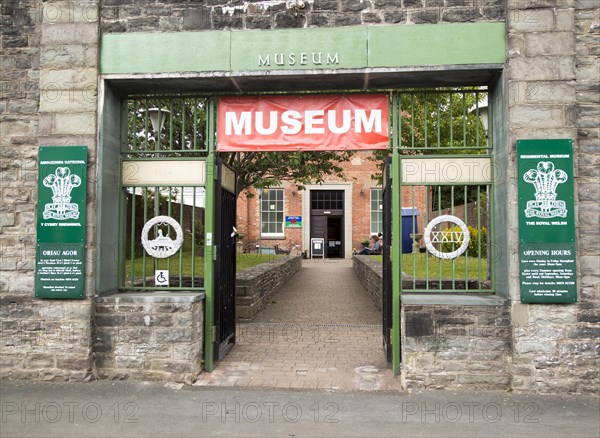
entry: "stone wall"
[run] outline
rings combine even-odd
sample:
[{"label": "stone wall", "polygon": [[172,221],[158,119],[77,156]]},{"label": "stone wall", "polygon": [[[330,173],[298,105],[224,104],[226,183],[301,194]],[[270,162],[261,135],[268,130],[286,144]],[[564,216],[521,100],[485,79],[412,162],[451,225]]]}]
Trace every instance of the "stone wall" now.
[{"label": "stone wall", "polygon": [[0,67],[0,181],[2,185],[0,208],[0,269],[3,273],[0,277],[0,288],[3,293],[19,293],[33,289],[33,277],[26,274],[33,271],[35,260],[35,191],[37,179],[37,138],[39,94],[39,48],[41,28],[39,17],[40,2],[3,2],[0,8],[2,28]]},{"label": "stone wall", "polygon": [[19,380],[23,379],[57,381],[84,380],[91,372],[93,364],[91,354],[91,332],[90,328],[91,316],[89,305],[80,301],[35,300],[31,289],[25,293],[0,295],[0,378]]},{"label": "stone wall", "polygon": [[188,1],[181,0],[148,2],[144,1],[102,0],[102,33],[211,30],[238,29],[261,29],[352,26],[386,24],[409,24],[466,22],[490,20],[502,20],[505,15],[505,0],[370,0],[304,0],[304,7],[295,7],[295,1],[232,0],[228,1],[213,0],[206,2],[194,3],[192,8]]},{"label": "stone wall", "polygon": [[[58,380],[83,379],[92,370],[90,326],[94,288],[94,230],[95,216],[94,193],[96,138],[96,109],[98,25],[97,2],[7,0],[0,5],[1,38],[0,75],[0,307],[0,374],[2,378]],[[40,300],[34,298],[34,280],[36,241],[35,217],[37,194],[37,154],[39,145],[87,145],[89,149],[86,261],[86,299],[78,301],[66,300]]]},{"label": "stone wall", "polygon": [[95,376],[104,379],[119,379],[158,380],[192,383],[201,372],[203,355],[203,294],[185,293],[128,293],[97,298],[94,336]]},{"label": "stone wall", "polygon": [[[600,116],[600,11],[597,2],[592,0],[584,1],[575,1],[574,19],[576,60],[575,65],[575,102],[577,114],[576,124],[577,132],[578,159],[576,165],[579,207],[576,211],[577,215],[578,250],[580,269],[580,308],[577,315],[577,320],[581,327],[575,332],[591,340],[600,338],[600,240],[598,234],[600,218],[600,129],[598,121]],[[588,353],[600,357],[600,344],[589,342],[590,347],[594,346],[595,350]]]},{"label": "stone wall", "polygon": [[300,256],[288,256],[273,261],[269,263],[264,263],[237,273],[236,278],[236,321],[251,321],[268,303],[271,298],[300,270],[302,265]]},{"label": "stone wall", "polygon": [[383,274],[383,265],[369,256],[361,256],[355,255],[353,258],[353,268],[356,275],[378,309],[382,310],[382,296],[383,282],[382,278]]},{"label": "stone wall", "polygon": [[570,305],[521,304],[519,297],[519,265],[516,256],[509,259],[511,311],[514,349],[513,368],[515,389],[523,391],[588,393],[597,391],[600,386],[600,374],[598,370],[600,351],[600,273],[598,232],[600,212],[600,187],[598,183],[600,156],[598,148],[598,122],[600,107],[598,100],[599,54],[598,37],[600,22],[598,3],[590,0],[562,1],[533,0],[523,1],[510,0],[508,4],[507,20],[509,49],[506,73],[508,109],[509,176],[512,188],[509,192],[509,255],[518,253],[518,232],[515,151],[516,140],[523,138],[570,138],[574,140],[576,231],[578,271],[578,303]]},{"label": "stone wall", "polygon": [[403,303],[401,310],[402,378],[403,387],[409,389],[464,389],[481,390],[485,389],[504,390],[510,387],[512,383],[510,364],[512,351],[509,305],[419,305]]}]

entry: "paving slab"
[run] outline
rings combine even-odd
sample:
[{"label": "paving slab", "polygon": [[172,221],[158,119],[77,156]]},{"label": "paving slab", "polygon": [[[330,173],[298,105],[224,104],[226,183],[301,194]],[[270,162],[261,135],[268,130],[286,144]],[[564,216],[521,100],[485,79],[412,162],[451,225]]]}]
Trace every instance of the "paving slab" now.
[{"label": "paving slab", "polygon": [[302,269],[273,298],[264,311],[260,312],[252,323],[241,323],[237,325],[236,346],[216,367],[212,373],[203,373],[195,383],[196,386],[228,386],[245,387],[288,388],[315,388],[332,390],[397,391],[401,389],[399,378],[394,377],[386,361],[382,346],[382,316],[354,273],[351,260],[329,259],[303,260]]}]

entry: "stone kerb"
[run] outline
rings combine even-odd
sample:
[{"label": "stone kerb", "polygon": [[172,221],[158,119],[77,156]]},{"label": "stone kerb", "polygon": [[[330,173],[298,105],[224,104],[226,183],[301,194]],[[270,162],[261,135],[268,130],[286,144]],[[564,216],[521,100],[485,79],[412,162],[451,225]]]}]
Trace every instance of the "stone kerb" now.
[{"label": "stone kerb", "polygon": [[378,309],[382,310],[382,297],[383,277],[382,264],[368,256],[359,256],[355,255],[353,258],[353,268],[361,283]]},{"label": "stone kerb", "polygon": [[289,256],[283,258],[277,259],[269,263],[264,263],[237,273],[236,278],[236,321],[251,321],[266,306],[269,301],[301,268],[301,256]]}]

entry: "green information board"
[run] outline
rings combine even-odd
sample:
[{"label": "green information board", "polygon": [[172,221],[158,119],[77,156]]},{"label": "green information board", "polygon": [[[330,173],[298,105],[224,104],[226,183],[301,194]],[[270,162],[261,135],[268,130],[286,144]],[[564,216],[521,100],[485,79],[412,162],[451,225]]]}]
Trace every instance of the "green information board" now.
[{"label": "green information board", "polygon": [[87,147],[83,146],[64,147],[60,146],[41,146],[39,150],[38,185],[36,265],[35,286],[35,296],[41,298],[85,298],[85,245],[87,165]]},{"label": "green information board", "polygon": [[553,139],[549,140],[517,140],[517,165],[519,225],[520,291],[521,301],[525,303],[568,303],[577,301],[574,201],[573,162],[572,143],[571,139]]}]

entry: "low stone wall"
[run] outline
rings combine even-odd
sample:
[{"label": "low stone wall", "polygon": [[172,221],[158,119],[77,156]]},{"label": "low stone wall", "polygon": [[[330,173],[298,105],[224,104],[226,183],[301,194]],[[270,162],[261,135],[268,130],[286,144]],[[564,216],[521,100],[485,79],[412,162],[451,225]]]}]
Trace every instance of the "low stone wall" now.
[{"label": "low stone wall", "polygon": [[290,256],[282,258],[276,259],[273,262],[261,264],[237,273],[236,280],[236,321],[249,321],[253,320],[258,312],[264,308],[272,296],[280,290],[280,288],[300,270],[302,266],[300,256]]},{"label": "low stone wall", "polygon": [[[403,296],[401,311],[401,337],[402,383],[406,389],[467,389],[480,390],[487,389],[504,390],[512,386],[512,371],[510,367],[512,360],[512,343],[509,306],[501,298],[467,297],[463,299],[468,301],[489,299],[497,305],[439,304],[408,304]],[[461,297],[452,297],[460,301]]]},{"label": "low stone wall", "polygon": [[159,380],[192,383],[201,371],[203,355],[203,307],[204,293],[134,293],[118,294],[96,298],[94,335],[95,373],[99,379],[118,379]]},{"label": "low stone wall", "polygon": [[[401,364],[402,384],[405,389],[490,389],[503,390],[512,386],[512,333],[509,304],[505,299],[489,295],[439,294],[403,294],[400,316],[401,334]],[[356,274],[378,308],[382,308],[382,264],[368,256],[353,256],[353,266]]]},{"label": "low stone wall", "polygon": [[363,255],[360,256],[356,255],[353,258],[353,267],[356,274],[363,286],[366,290],[379,310],[382,310],[382,292],[383,282],[382,278],[383,272],[381,263],[373,259],[369,256]]}]

